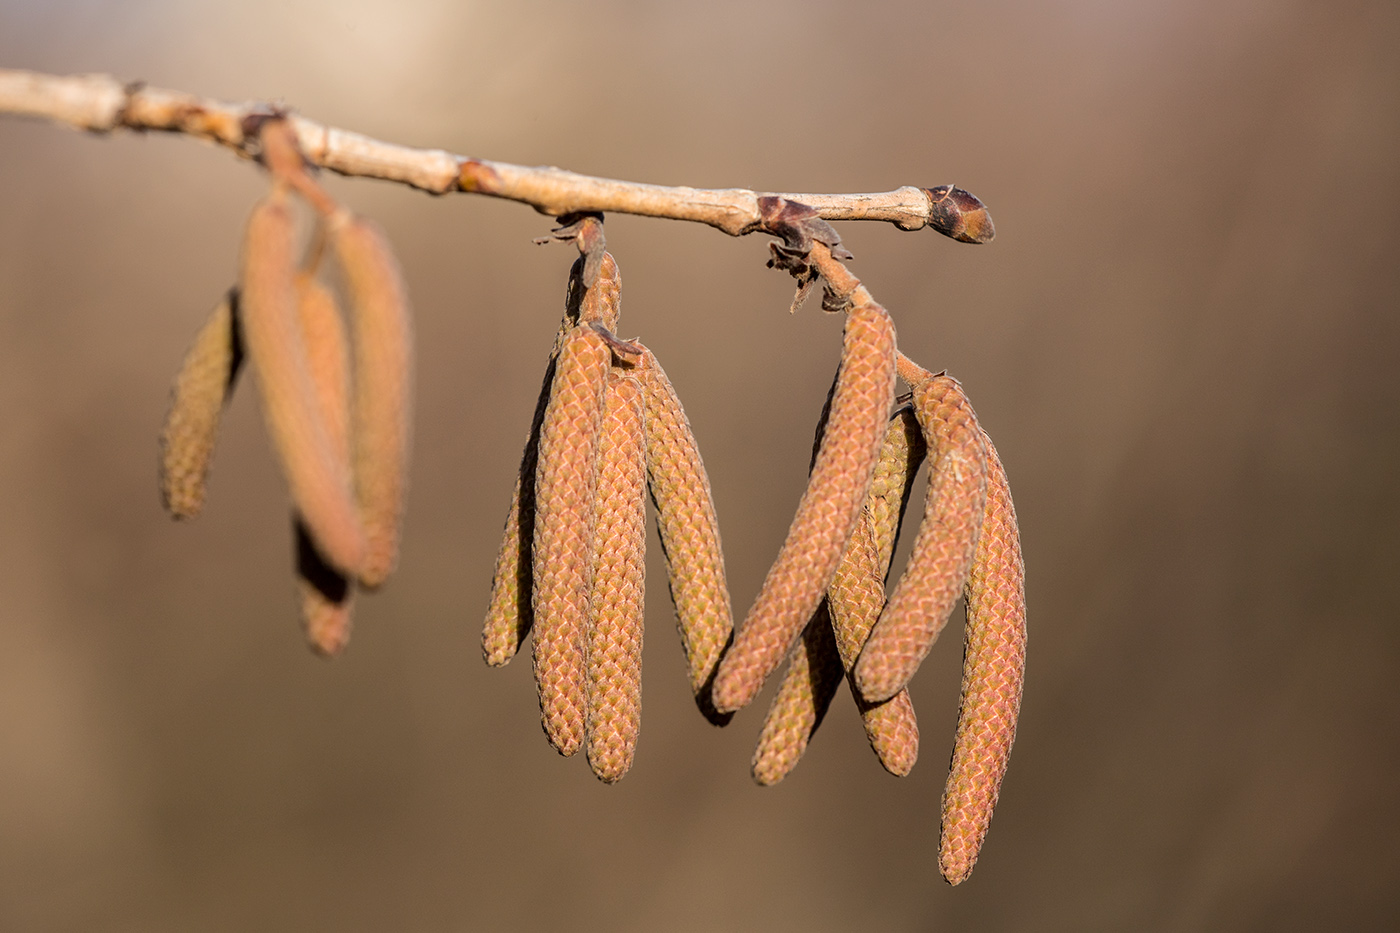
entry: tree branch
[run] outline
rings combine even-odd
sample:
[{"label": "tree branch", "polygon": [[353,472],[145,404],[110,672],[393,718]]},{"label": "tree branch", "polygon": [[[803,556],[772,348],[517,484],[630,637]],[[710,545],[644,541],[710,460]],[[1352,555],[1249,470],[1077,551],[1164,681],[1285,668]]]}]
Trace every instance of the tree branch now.
[{"label": "tree branch", "polygon": [[[774,196],[812,206],[823,220],[886,220],[907,231],[929,226],[962,242],[985,243],[995,235],[989,216],[978,198],[948,184],[930,189],[906,186],[890,192],[846,195],[786,193],[775,195],[743,189],[703,189],[661,186],[586,176],[553,167],[527,167],[454,155],[443,150],[417,149],[381,141],[294,115],[287,116],[308,161],[338,174],[394,181],[439,195],[458,190],[524,202],[542,213],[556,217],[582,212],[616,212],[705,223],[734,236],[765,230],[758,199]],[[54,76],[28,71],[0,69],[0,113],[34,116],[103,134],[120,128],[182,133],[224,145],[246,158],[257,158],[257,130],[262,121],[285,111],[260,101],[232,104],[138,83],[124,84],[107,75]]]}]

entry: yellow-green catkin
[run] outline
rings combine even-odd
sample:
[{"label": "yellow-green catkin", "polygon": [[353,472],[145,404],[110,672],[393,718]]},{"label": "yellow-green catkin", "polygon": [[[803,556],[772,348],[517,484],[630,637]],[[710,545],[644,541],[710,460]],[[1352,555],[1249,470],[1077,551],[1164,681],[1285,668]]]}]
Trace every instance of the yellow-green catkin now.
[{"label": "yellow-green catkin", "polygon": [[238,293],[236,287],[227,293],[201,328],[183,361],[173,387],[170,407],[161,436],[160,483],[162,503],[175,519],[193,518],[200,512],[205,501],[209,471],[223,408],[236,380],[243,353],[236,315]]}]

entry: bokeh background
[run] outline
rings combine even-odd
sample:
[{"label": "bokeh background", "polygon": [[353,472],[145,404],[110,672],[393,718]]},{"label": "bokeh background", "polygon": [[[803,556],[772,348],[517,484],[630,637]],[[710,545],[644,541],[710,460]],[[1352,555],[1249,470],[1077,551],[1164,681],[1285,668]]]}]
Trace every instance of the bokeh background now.
[{"label": "bokeh background", "polygon": [[[866,191],[957,182],[989,203],[1000,235],[984,248],[882,225],[842,225],[858,273],[895,315],[905,351],[962,379],[1007,464],[1025,537],[1031,661],[1019,739],[984,854],[970,882],[951,889],[936,875],[937,816],[956,714],[961,611],[913,684],[925,755],[910,778],[891,779],[869,753],[848,695],[839,697],[800,767],[775,789],[752,784],[747,764],[771,689],[722,731],[693,710],[653,537],[642,736],[634,772],[611,788],[545,745],[527,663],[486,670],[477,645],[494,553],[573,250],[531,245],[551,221],[517,204],[331,178],[333,192],[387,226],[416,301],[420,359],[413,493],[400,572],[384,592],[362,601],[348,654],[327,664],[304,649],[294,612],[286,497],[246,383],[229,410],[205,515],[185,526],[167,520],[155,495],[156,440],[171,377],[190,339],[233,275],[241,224],[264,179],[226,151],[167,135],[98,137],[0,116],[0,927],[9,930],[952,930],[1394,929],[1400,922],[1400,806],[1395,798],[1400,721],[1400,8],[1389,2],[1226,0],[915,3],[600,2],[0,0],[0,65],[62,73],[100,71],[223,99],[282,99],[313,118],[399,142],[648,182],[795,191]],[[789,317],[790,280],[764,268],[764,238],[730,239],[712,229],[616,215],[607,231],[626,278],[621,330],[653,346],[684,398],[713,479],[737,613],[753,599],[802,490],[812,429],[839,352],[840,320],[811,306]]]}]

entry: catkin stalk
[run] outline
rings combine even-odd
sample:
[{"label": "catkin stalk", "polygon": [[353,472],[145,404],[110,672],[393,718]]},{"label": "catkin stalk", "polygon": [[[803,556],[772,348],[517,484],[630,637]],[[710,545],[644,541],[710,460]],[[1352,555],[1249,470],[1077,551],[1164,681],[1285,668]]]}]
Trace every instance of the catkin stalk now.
[{"label": "catkin stalk", "polygon": [[574,327],[560,352],[541,429],[536,477],[536,510],[533,549],[534,668],[545,731],[552,745],[565,757],[581,748],[585,731],[585,667],[587,608],[592,576],[598,442],[611,352],[602,337],[587,324]]},{"label": "catkin stalk", "polygon": [[336,455],[318,405],[298,317],[295,285],[293,221],[284,196],[276,192],[256,205],[249,220],[242,257],[241,288],[241,319],[249,357],[257,374],[265,419],[290,487],[292,499],[320,553],[337,570],[350,576],[358,573],[366,552],[365,536],[352,491],[350,473],[343,459]]},{"label": "catkin stalk", "polygon": [[914,405],[932,458],[924,516],[907,566],[864,647],[855,669],[855,681],[866,701],[879,702],[894,696],[908,683],[946,623],[968,577],[983,520],[986,492],[986,454],[981,432],[972,409],[956,379],[940,374],[914,387]]},{"label": "catkin stalk", "polygon": [[732,611],[727,585],[718,522],[709,482],[692,430],[675,390],[653,354],[646,350],[634,369],[643,391],[646,456],[649,484],[691,687],[702,713],[715,722],[728,721],[715,712],[708,688],[732,632]]},{"label": "catkin stalk", "polygon": [[893,323],[883,308],[873,302],[854,305],[848,310],[842,359],[824,439],[787,538],[731,648],[720,665],[714,687],[714,703],[720,711],[736,710],[750,702],[812,615],[830,583],[865,502],[889,414],[895,377],[895,335]]},{"label": "catkin stalk", "polygon": [[943,800],[940,848],[940,870],[947,881],[957,885],[971,872],[988,828],[1014,740],[1024,681],[1027,638],[1023,564],[1017,522],[1005,472],[992,442],[983,434],[988,468],[986,509],[981,535],[966,590],[967,615],[960,711],[952,762]]},{"label": "catkin stalk", "polygon": [[231,394],[241,366],[243,352],[236,311],[238,296],[236,287],[227,293],[201,328],[185,358],[173,386],[171,403],[161,437],[160,486],[163,505],[175,519],[194,518],[201,510],[206,496],[208,476],[224,404]]},{"label": "catkin stalk", "polygon": [[354,352],[353,443],[356,493],[369,547],[358,578],[365,587],[381,586],[395,568],[406,492],[411,423],[413,354],[411,316],[400,268],[380,228],[368,220],[341,212],[333,217],[329,226],[330,238],[347,287]]},{"label": "catkin stalk", "polygon": [[589,763],[596,776],[608,784],[620,780],[631,767],[640,730],[646,527],[646,469],[641,390],[635,378],[615,370],[609,374],[600,442],[593,583],[589,600],[586,749]]}]

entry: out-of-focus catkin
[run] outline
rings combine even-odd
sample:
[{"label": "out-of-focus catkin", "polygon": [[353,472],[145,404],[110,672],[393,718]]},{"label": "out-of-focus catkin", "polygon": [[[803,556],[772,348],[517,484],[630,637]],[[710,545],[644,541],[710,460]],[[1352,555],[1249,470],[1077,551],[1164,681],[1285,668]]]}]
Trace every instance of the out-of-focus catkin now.
[{"label": "out-of-focus catkin", "polygon": [[[334,452],[349,467],[351,461],[350,422],[350,361],[344,322],[331,292],[310,273],[303,271],[297,275],[298,318],[321,417]],[[296,522],[296,558],[302,623],[311,648],[323,656],[334,657],[342,651],[350,638],[354,582],[328,565],[315,548],[299,518]]]},{"label": "out-of-focus catkin", "polygon": [[717,517],[708,479],[692,430],[675,390],[653,354],[645,350],[635,370],[643,395],[647,469],[656,518],[691,686],[701,710],[712,719],[716,718],[708,691],[712,677],[732,633],[733,623]]},{"label": "out-of-focus catkin", "polygon": [[256,205],[249,219],[242,256],[240,317],[248,355],[257,374],[265,419],[288,481],[294,503],[320,553],[335,569],[350,576],[358,573],[366,551],[365,535],[352,491],[350,471],[334,449],[317,400],[298,317],[294,265],[294,226],[285,196],[276,192]]},{"label": "out-of-focus catkin", "polygon": [[382,231],[369,220],[340,212],[329,223],[330,239],[346,282],[354,350],[353,440],[356,494],[366,534],[368,550],[358,578],[366,587],[377,587],[385,581],[396,565],[400,530],[406,492],[412,409],[413,347],[410,310],[399,266]]},{"label": "out-of-focus catkin", "polygon": [[238,289],[231,289],[216,307],[197,335],[181,366],[173,387],[171,403],[161,436],[160,489],[164,507],[177,519],[193,518],[199,513],[205,500],[209,470],[224,405],[235,383],[243,354],[236,311]]},{"label": "out-of-focus catkin", "polygon": [[737,710],[750,702],[812,615],[830,583],[864,505],[889,414],[895,378],[895,329],[885,309],[872,302],[853,305],[847,313],[842,359],[824,439],[789,533],[744,623],[719,668],[714,685],[714,703],[720,711]]},{"label": "out-of-focus catkin", "polygon": [[1005,471],[989,438],[983,435],[988,467],[985,519],[966,590],[967,615],[960,711],[952,762],[943,800],[940,848],[940,870],[949,883],[957,884],[967,877],[976,861],[995,807],[1015,736],[1024,681],[1027,638],[1023,564],[1017,522]]},{"label": "out-of-focus catkin", "polygon": [[924,516],[906,568],[865,645],[855,669],[855,680],[864,699],[878,703],[895,695],[908,683],[944,626],[968,577],[982,524],[986,492],[986,453],[975,415],[956,379],[940,374],[913,386],[915,409],[929,449],[930,469]]},{"label": "out-of-focus catkin", "polygon": [[615,370],[609,374],[598,458],[597,514],[594,537],[594,571],[590,598],[587,661],[587,758],[595,775],[609,784],[621,779],[631,767],[640,727],[644,598],[646,470],[641,389],[634,376]]},{"label": "out-of-focus catkin", "polygon": [[545,731],[552,745],[563,755],[572,755],[582,746],[585,730],[585,666],[587,610],[593,567],[594,504],[597,474],[597,452],[611,352],[602,336],[587,324],[573,327],[559,355],[541,429],[536,477],[533,558],[534,667]]}]

